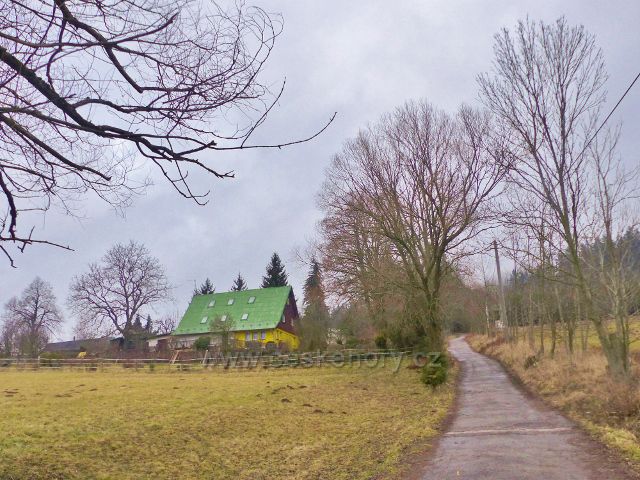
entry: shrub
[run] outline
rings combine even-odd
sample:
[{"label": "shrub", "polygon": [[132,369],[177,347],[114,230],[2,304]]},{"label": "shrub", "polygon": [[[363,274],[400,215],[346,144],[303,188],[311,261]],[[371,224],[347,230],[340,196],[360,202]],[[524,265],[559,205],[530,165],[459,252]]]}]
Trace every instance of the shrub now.
[{"label": "shrub", "polygon": [[194,343],[194,347],[196,350],[203,351],[207,350],[210,344],[211,340],[209,336],[200,336]]},{"label": "shrub", "polygon": [[422,382],[426,385],[433,387],[440,385],[446,382],[448,375],[449,360],[445,354],[440,354],[422,367],[421,378]]},{"label": "shrub", "polygon": [[387,340],[385,336],[383,335],[379,335],[377,336],[376,336],[374,341],[377,348],[383,350],[387,349]]},{"label": "shrub", "polygon": [[358,347],[359,343],[358,339],[354,337],[347,338],[345,346],[348,348],[354,348]]},{"label": "shrub", "polygon": [[523,366],[525,370],[535,366],[538,362],[538,357],[535,355],[529,355],[531,356],[527,356],[524,362]]}]

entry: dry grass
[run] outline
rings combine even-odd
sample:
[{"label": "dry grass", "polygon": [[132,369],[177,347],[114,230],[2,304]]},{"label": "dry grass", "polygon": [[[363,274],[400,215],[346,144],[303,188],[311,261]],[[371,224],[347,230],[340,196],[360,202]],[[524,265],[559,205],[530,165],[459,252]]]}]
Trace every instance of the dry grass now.
[{"label": "dry grass", "polygon": [[119,371],[107,372],[0,371],[0,479],[137,479],[141,478],[170,479],[363,479],[375,476],[394,477],[404,456],[424,447],[436,433],[452,402],[453,388],[451,384],[432,390],[423,387],[416,372],[403,367],[394,375],[390,368],[317,367],[300,369],[236,372],[160,373]]},{"label": "dry grass", "polygon": [[[575,333],[574,344],[574,349],[577,351],[581,349],[582,336],[586,335],[587,349],[600,350],[600,343],[596,331],[588,322],[582,322],[578,327]],[[629,318],[630,351],[634,354],[640,354],[640,316],[636,315]],[[560,350],[566,347],[566,332],[562,325],[558,323],[557,330],[556,350]],[[551,350],[551,334],[549,325],[545,325],[544,332],[544,342],[546,351]],[[528,340],[529,331],[528,327],[519,327],[518,336],[524,341]],[[535,326],[533,334],[535,346],[540,345],[540,330],[538,326]],[[614,322],[609,322],[608,327],[611,332],[615,330]]]},{"label": "dry grass", "polygon": [[[563,411],[607,444],[619,450],[637,466],[640,466],[640,393],[636,381],[629,383],[621,383],[611,380],[607,374],[606,359],[600,350],[593,348],[584,353],[577,353],[571,358],[561,348],[553,358],[538,355],[523,341],[513,344],[479,335],[469,336],[468,341],[474,349],[498,359],[530,389],[543,397],[547,402]],[[634,367],[634,377],[638,379],[637,367]]]}]

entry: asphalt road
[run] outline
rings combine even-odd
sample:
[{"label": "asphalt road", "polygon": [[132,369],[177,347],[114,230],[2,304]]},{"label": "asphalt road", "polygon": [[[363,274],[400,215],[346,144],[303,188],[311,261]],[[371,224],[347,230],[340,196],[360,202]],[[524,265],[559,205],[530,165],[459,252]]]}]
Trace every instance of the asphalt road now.
[{"label": "asphalt road", "polygon": [[464,479],[520,480],[621,479],[637,478],[628,473],[621,462],[612,457],[603,446],[596,443],[563,416],[525,393],[513,383],[499,363],[473,351],[461,337],[450,342],[450,351],[460,362],[462,369],[456,413],[437,445],[420,478],[427,480]]}]

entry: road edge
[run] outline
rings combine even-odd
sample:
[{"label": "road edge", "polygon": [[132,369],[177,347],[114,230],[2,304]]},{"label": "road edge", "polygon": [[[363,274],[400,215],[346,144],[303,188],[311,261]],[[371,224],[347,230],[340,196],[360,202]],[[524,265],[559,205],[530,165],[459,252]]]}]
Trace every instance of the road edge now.
[{"label": "road edge", "polygon": [[457,370],[454,382],[454,398],[447,414],[438,426],[438,434],[431,438],[419,442],[415,445],[419,450],[406,455],[402,460],[403,466],[395,477],[405,480],[419,480],[423,478],[425,471],[433,457],[445,432],[448,430],[459,410],[459,402],[462,379],[466,372],[461,363],[452,355],[449,357]]}]

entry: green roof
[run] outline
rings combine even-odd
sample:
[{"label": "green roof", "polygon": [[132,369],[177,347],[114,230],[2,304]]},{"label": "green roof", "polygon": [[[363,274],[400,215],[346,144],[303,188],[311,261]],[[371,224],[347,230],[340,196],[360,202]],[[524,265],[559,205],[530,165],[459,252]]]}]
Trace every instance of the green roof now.
[{"label": "green roof", "polygon": [[[268,288],[199,295],[193,297],[184,315],[173,335],[196,334],[210,333],[210,321],[217,317],[221,318],[225,315],[234,322],[231,331],[262,330],[275,328],[280,321],[291,290],[290,286]],[[250,298],[254,298],[253,303],[249,303]],[[207,321],[201,323],[206,316]],[[230,299],[234,302],[229,305]],[[246,313],[246,319],[242,318]]]}]

